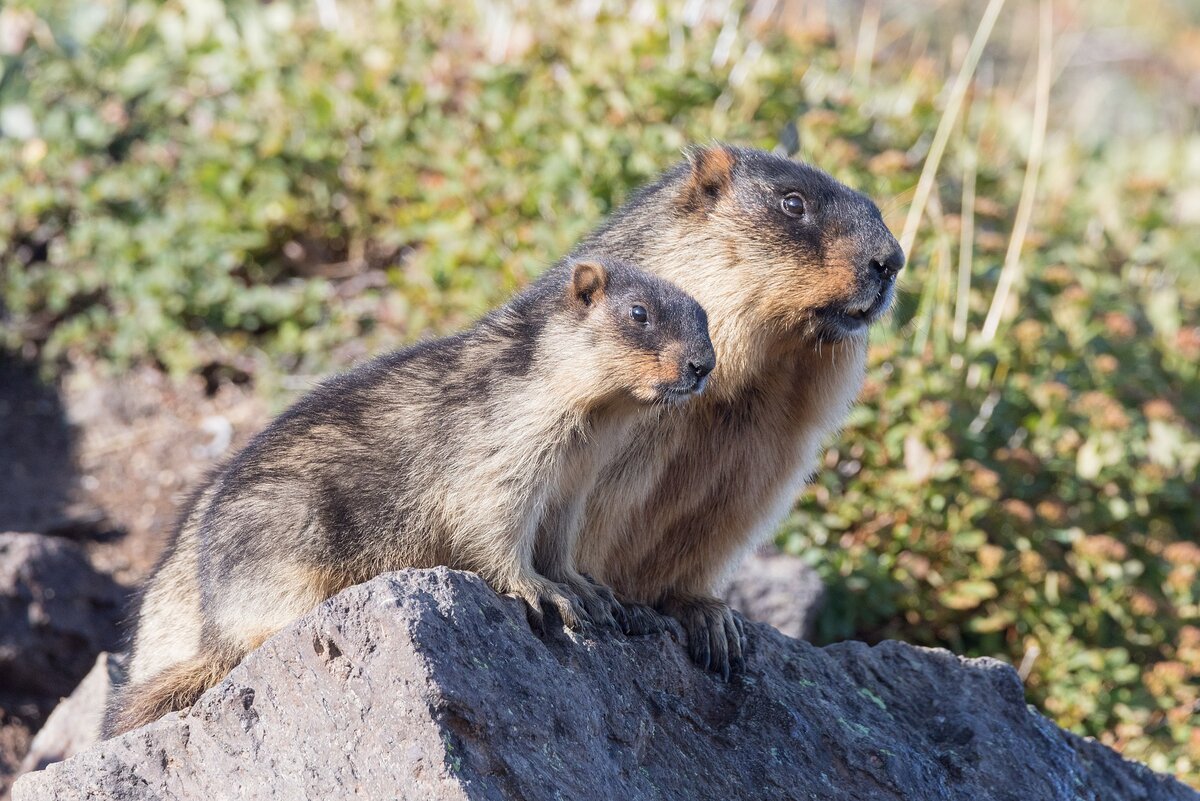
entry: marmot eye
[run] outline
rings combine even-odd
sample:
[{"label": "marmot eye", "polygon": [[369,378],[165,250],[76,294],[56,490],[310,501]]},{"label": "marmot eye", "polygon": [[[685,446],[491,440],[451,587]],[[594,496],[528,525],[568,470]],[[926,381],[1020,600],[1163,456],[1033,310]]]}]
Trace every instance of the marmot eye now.
[{"label": "marmot eye", "polygon": [[630,311],[631,318],[637,323],[644,324],[648,322],[649,316],[647,311],[642,305],[633,305]]},{"label": "marmot eye", "polygon": [[781,208],[784,213],[792,217],[801,217],[804,213],[805,209],[805,205],[802,197],[795,192],[784,197],[781,202]]}]

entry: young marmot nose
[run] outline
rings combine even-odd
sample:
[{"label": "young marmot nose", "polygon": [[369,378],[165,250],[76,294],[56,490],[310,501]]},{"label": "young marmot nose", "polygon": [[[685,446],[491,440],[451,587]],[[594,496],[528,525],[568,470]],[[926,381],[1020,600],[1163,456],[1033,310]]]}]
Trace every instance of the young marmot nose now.
[{"label": "young marmot nose", "polygon": [[707,352],[692,356],[688,361],[687,367],[693,378],[693,391],[697,393],[702,392],[707,382],[707,377],[715,367],[715,354],[710,348]]}]

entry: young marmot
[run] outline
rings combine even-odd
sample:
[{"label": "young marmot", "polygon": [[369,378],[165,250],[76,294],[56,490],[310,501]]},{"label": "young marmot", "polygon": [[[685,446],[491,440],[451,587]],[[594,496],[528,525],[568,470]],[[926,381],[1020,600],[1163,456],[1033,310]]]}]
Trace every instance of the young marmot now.
[{"label": "young marmot", "polygon": [[127,684],[109,714],[108,734],[120,733],[188,705],[275,632],[340,590],[391,569],[445,565],[477,572],[498,591],[525,599],[533,625],[541,624],[543,603],[555,608],[567,626],[611,621],[611,596],[575,571],[573,555],[583,503],[602,465],[637,445],[628,435],[637,411],[647,407],[669,408],[701,392],[716,361],[703,308],[675,287],[626,263],[586,255],[565,262],[467,331],[384,356],[323,384],[286,411],[215,475],[188,508],[168,553],[148,582],[136,627]]},{"label": "young marmot", "polygon": [[726,676],[742,665],[741,634],[737,621],[716,594],[739,559],[773,533],[817,465],[822,448],[842,423],[861,386],[866,361],[868,328],[888,310],[905,256],[872,201],[816,169],[760,150],[717,146],[699,149],[632,198],[580,246],[620,256],[684,288],[705,307],[712,322],[712,338],[721,360],[702,399],[639,426],[638,437],[648,445],[624,452],[606,467],[589,500],[577,558],[581,570],[614,589],[620,599],[654,605],[679,620],[687,632],[694,660]]}]

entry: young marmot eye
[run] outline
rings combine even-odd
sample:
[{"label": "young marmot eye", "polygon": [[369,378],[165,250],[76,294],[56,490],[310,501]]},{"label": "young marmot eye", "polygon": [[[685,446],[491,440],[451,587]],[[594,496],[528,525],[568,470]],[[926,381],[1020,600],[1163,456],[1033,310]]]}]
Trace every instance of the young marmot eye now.
[{"label": "young marmot eye", "polygon": [[634,305],[630,310],[630,317],[636,322],[640,324],[646,324],[650,318],[647,311],[642,305]]},{"label": "young marmot eye", "polygon": [[781,208],[784,213],[792,217],[800,217],[804,214],[805,208],[804,199],[798,194],[792,193],[785,196],[781,202]]}]

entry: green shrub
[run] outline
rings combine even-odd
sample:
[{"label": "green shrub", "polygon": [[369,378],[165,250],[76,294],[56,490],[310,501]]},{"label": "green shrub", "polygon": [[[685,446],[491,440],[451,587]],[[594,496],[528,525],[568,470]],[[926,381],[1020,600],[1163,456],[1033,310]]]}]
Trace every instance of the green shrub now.
[{"label": "green shrub", "polygon": [[[896,229],[944,109],[948,69],[915,38],[886,46],[867,77],[851,36],[833,37],[811,25],[715,20],[680,23],[679,8],[643,3],[631,14],[547,5],[487,17],[420,0],[325,3],[341,15],[324,28],[308,2],[16,0],[0,11],[0,337],[53,367],[93,359],[117,369],[151,359],[178,373],[217,363],[247,370],[266,388],[283,372],[322,372],[403,341],[459,327],[527,281],[690,142],[722,139],[768,147],[798,138],[804,156],[879,199]],[[1032,700],[1064,726],[1099,737],[1135,757],[1200,783],[1200,740],[1193,722],[1200,693],[1200,435],[1200,224],[1200,137],[1150,121],[1137,136],[1098,136],[1057,106],[1016,298],[994,342],[977,335],[993,295],[1024,173],[1031,123],[1020,73],[995,58],[1007,90],[977,93],[951,141],[891,327],[875,336],[865,398],[779,537],[783,546],[810,559],[830,584],[832,599],[820,623],[822,639],[894,637],[1020,664]],[[962,185],[978,163],[964,337],[954,336]],[[1197,35],[1192,20],[1155,29],[1160,37]],[[951,41],[959,18],[951,16],[932,35]]]}]

